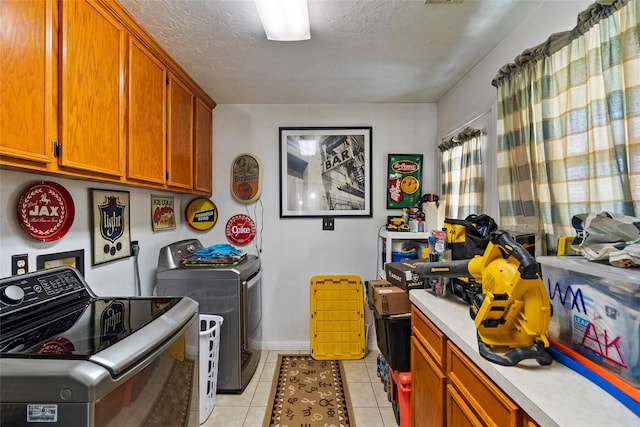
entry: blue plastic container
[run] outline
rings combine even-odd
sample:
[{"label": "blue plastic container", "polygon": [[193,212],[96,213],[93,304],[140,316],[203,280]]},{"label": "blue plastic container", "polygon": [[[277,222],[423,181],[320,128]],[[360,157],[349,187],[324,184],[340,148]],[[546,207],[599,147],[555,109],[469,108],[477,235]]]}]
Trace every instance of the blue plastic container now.
[{"label": "blue plastic container", "polygon": [[393,251],[392,254],[391,261],[394,262],[399,262],[407,260],[412,260],[417,259],[417,255],[418,255],[416,250],[414,250],[410,252],[399,252]]}]

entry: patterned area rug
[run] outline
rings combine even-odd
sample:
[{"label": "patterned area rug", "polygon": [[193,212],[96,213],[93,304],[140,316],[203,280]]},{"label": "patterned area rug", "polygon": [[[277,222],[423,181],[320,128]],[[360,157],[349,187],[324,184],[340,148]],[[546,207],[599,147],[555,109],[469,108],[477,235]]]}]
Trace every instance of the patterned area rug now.
[{"label": "patterned area rug", "polygon": [[266,414],[263,427],[283,427],[287,426],[304,427],[323,427],[327,426],[344,427],[355,427],[354,421],[346,384],[342,379],[343,366],[341,362],[336,360],[314,360],[311,355],[299,354],[279,355],[273,386],[269,400],[273,406],[271,411]]}]

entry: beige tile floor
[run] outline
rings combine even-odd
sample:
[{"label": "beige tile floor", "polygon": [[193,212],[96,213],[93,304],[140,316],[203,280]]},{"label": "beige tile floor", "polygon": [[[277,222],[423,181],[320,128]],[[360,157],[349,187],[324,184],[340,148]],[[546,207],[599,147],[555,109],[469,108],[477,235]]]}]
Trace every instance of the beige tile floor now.
[{"label": "beige tile floor", "polygon": [[[278,353],[308,353],[308,351],[278,351],[272,350],[262,352],[258,367],[252,380],[242,394],[218,394],[213,412],[202,426],[207,427],[261,427],[267,410],[268,402],[276,367]],[[367,427],[397,427],[391,403],[388,401],[384,386],[377,376],[377,367],[376,362],[378,351],[370,351],[364,359],[343,361],[347,384],[355,419],[356,426]]]}]

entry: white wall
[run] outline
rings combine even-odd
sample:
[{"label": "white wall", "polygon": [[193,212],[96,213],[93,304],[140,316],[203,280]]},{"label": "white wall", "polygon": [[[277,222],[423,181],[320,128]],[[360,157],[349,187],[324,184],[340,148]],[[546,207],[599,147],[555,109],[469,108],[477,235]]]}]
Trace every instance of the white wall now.
[{"label": "white wall", "polygon": [[[151,227],[150,206],[150,194],[172,195],[171,193],[112,184],[71,179],[5,170],[0,170],[0,261],[0,277],[8,277],[11,273],[11,256],[17,254],[27,254],[29,271],[36,270],[36,257],[39,255],[84,249],[85,267],[85,278],[98,295],[123,296],[136,294],[134,261],[133,257],[118,260],[92,267],[91,238],[91,216],[89,212],[90,188],[121,190],[130,192],[131,210],[130,209],[131,239],[139,241],[140,248],[139,259],[142,295],[151,295],[155,281],[155,268],[157,264],[159,248],[175,241],[186,238],[207,236],[193,230],[178,216],[176,230],[153,232]],[[72,197],[75,208],[75,218],[69,231],[61,238],[55,241],[43,242],[34,239],[22,229],[17,219],[17,208],[20,197],[24,191],[34,184],[41,181],[53,181],[65,187]],[[174,194],[177,213],[183,212],[184,208],[193,196]]]},{"label": "white wall", "polygon": [[[364,280],[375,279],[377,234],[391,212],[386,210],[386,185],[387,153],[426,153],[424,182],[425,192],[434,192],[436,188],[433,184],[436,178],[435,159],[429,155],[435,147],[435,104],[369,104],[364,105],[220,105],[214,111],[214,154],[215,164],[214,179],[215,193],[213,199],[220,208],[221,218],[227,218],[246,209],[231,198],[229,191],[229,166],[234,157],[243,152],[251,152],[260,158],[264,166],[264,187],[261,199],[264,206],[264,223],[262,259],[265,275],[263,293],[263,341],[265,348],[305,348],[309,341],[309,282],[313,275],[335,275],[356,274]],[[279,218],[279,126],[285,127],[308,126],[372,126],[373,218],[335,218],[335,231],[323,231],[320,218]],[[253,214],[253,206],[248,210]]]},{"label": "white wall", "polygon": [[[434,104],[369,104],[365,105],[219,105],[214,111],[214,191],[212,199],[219,211],[218,223],[208,232],[193,232],[180,217],[176,230],[152,232],[149,209],[151,194],[171,194],[138,188],[45,176],[4,170],[0,171],[0,278],[11,274],[11,255],[29,253],[29,270],[35,270],[37,255],[85,248],[86,281],[101,295],[133,295],[135,291],[133,257],[91,267],[91,231],[88,204],[89,188],[104,188],[131,191],[131,237],[141,243],[139,260],[143,294],[148,296],[152,292],[159,248],[174,241],[192,237],[199,238],[205,246],[227,242],[223,229],[229,217],[238,213],[249,213],[253,218],[255,205],[244,206],[231,198],[230,189],[230,163],[239,153],[248,152],[258,155],[264,166],[262,201],[265,215],[258,215],[258,232],[262,228],[262,260],[265,273],[263,293],[263,336],[265,348],[307,348],[309,341],[309,280],[314,275],[355,274],[366,280],[376,278],[376,262],[377,232],[386,220],[386,186],[387,153],[425,153],[424,192],[437,192],[435,163],[436,109]],[[279,219],[279,126],[372,126],[373,164],[373,218],[336,218],[334,231],[322,231],[320,218]],[[21,229],[16,217],[17,204],[23,190],[42,179],[61,183],[70,193],[75,203],[76,215],[70,231],[58,241],[42,243],[32,238]],[[192,197],[176,194],[176,210],[181,213]],[[250,253],[256,252],[252,245],[245,248]]]}]

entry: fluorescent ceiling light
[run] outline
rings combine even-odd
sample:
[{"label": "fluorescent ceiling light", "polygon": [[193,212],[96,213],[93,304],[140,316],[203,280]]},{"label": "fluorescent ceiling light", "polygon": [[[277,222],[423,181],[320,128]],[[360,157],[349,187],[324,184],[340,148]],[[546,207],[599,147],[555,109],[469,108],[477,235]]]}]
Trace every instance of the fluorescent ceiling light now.
[{"label": "fluorescent ceiling light", "polygon": [[255,0],[256,5],[268,40],[279,41],[293,41],[306,40],[310,39],[310,32],[307,0]]}]

